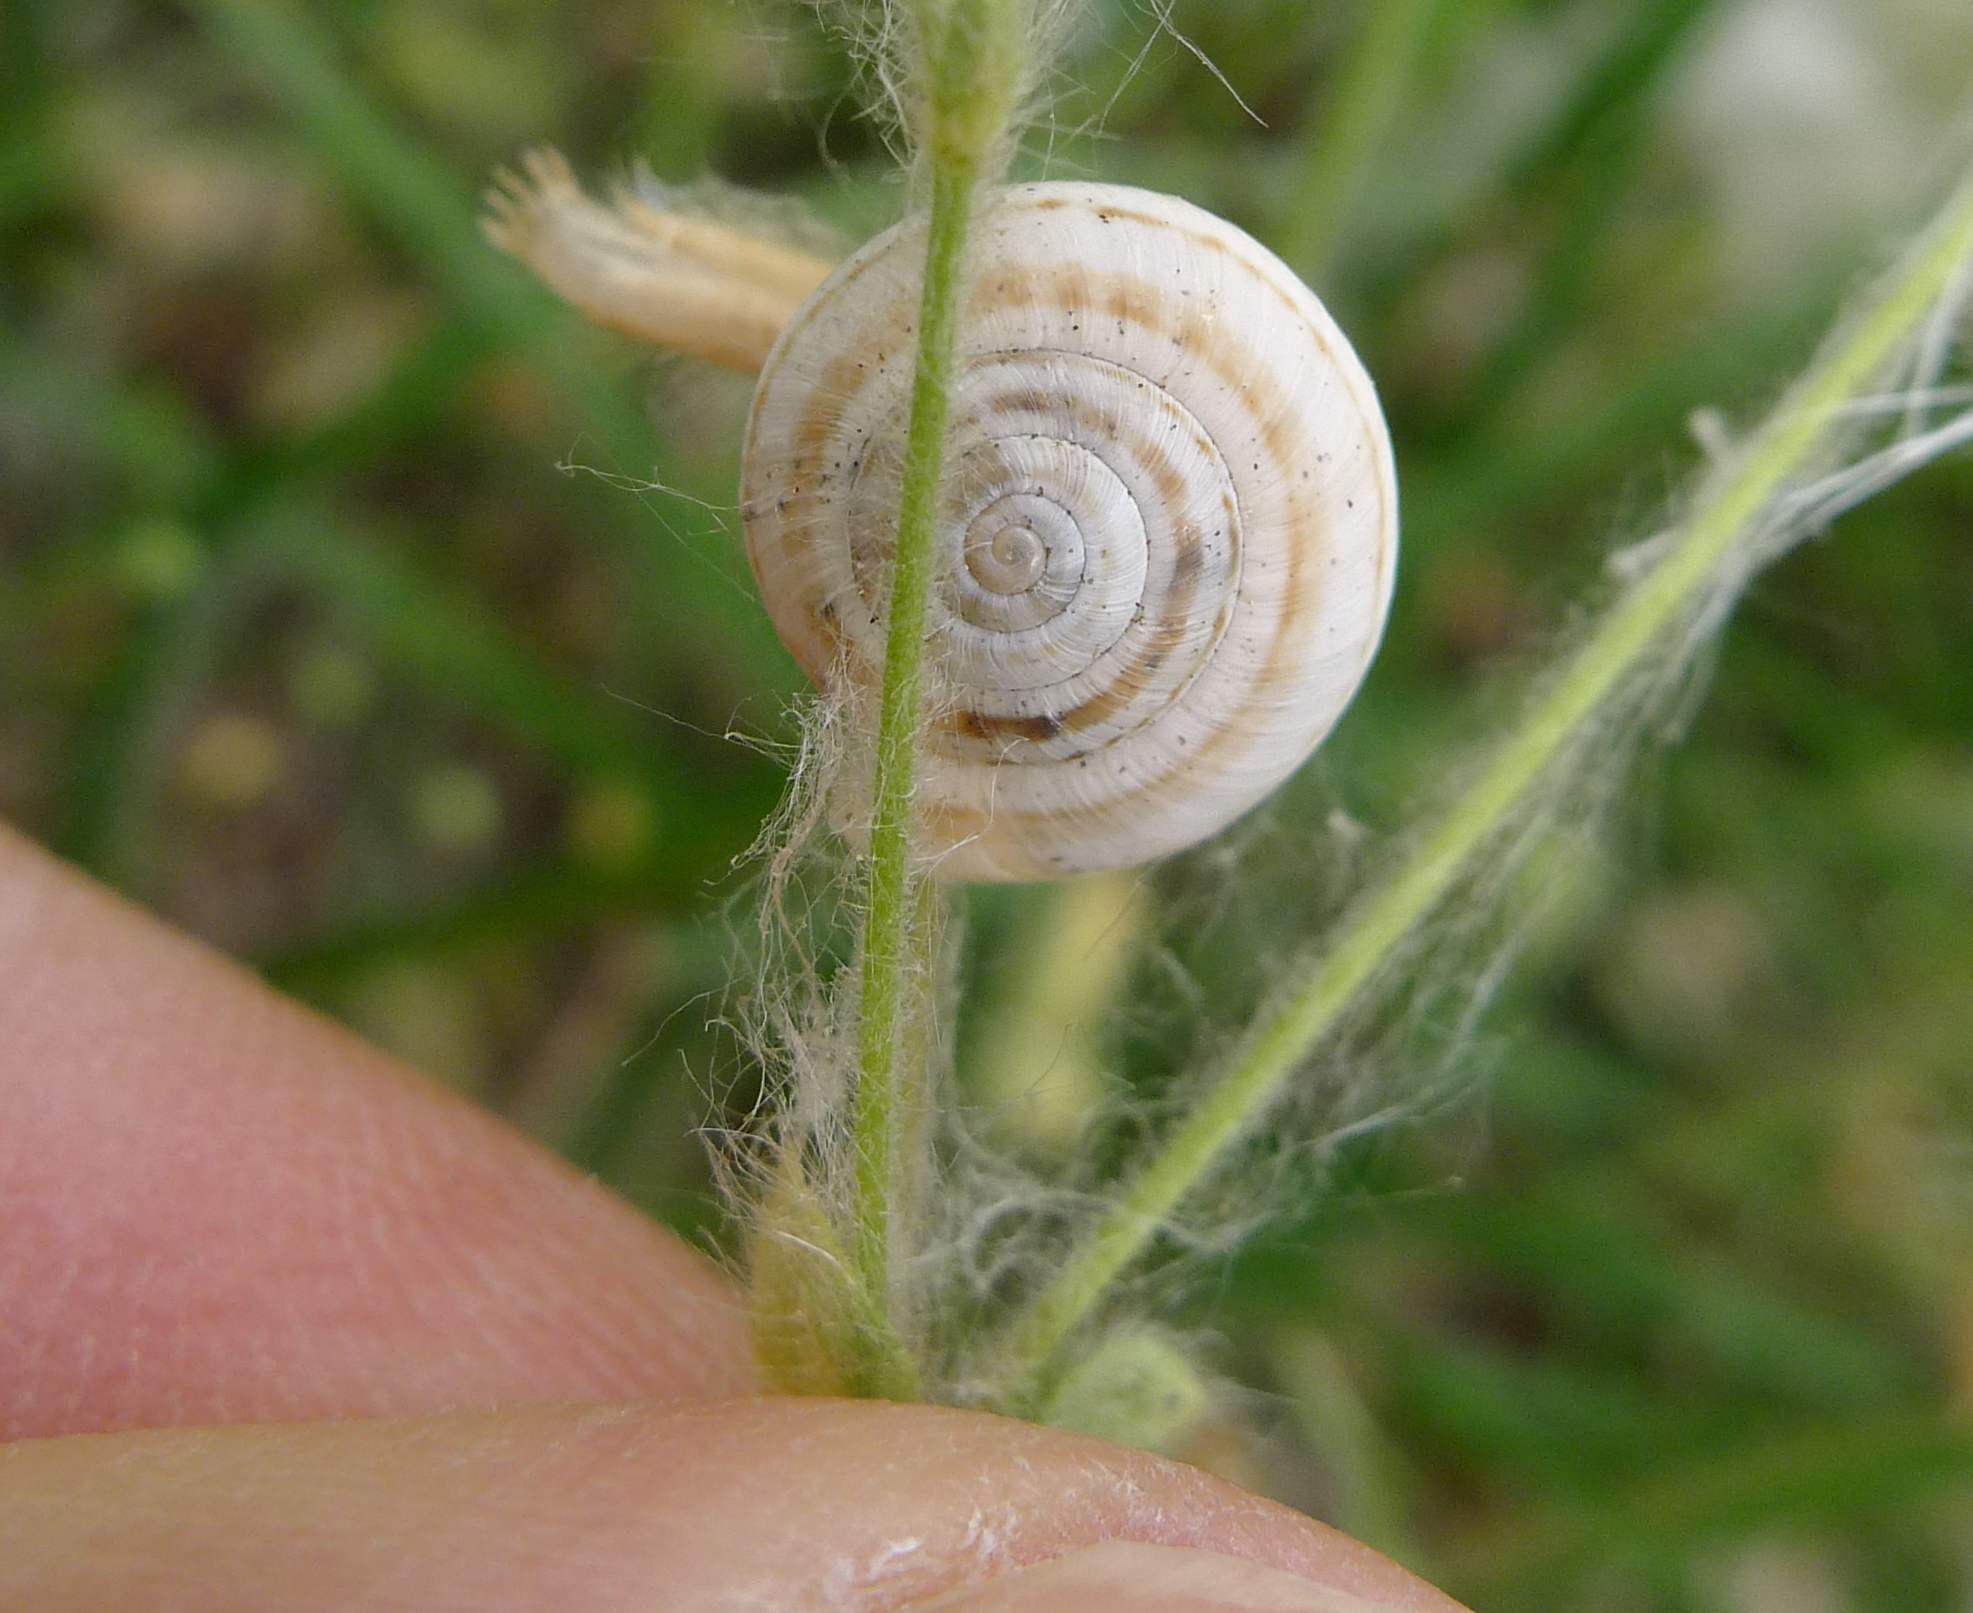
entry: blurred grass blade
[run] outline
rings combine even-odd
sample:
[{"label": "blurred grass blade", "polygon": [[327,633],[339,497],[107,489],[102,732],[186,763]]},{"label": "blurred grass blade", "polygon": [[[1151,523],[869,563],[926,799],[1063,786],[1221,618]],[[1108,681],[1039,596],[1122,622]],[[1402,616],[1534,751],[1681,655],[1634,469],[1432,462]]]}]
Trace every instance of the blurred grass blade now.
[{"label": "blurred grass blade", "polygon": [[1432,550],[1485,523],[1507,523],[1532,506],[1554,507],[1559,501],[1585,492],[1600,479],[1627,473],[1637,442],[1676,439],[1692,412],[1751,374],[1771,373],[1803,350],[1826,325],[1829,309],[1855,277],[1849,271],[1813,274],[1805,286],[1734,318],[1718,320],[1621,379],[1605,393],[1532,429],[1518,413],[1492,414],[1438,457],[1415,456],[1408,470],[1406,541]]},{"label": "blurred grass blade", "polygon": [[1453,437],[1467,434],[1467,420],[1490,418],[1513,401],[1520,385],[1585,325],[1581,317],[1599,283],[1608,244],[1613,240],[1649,151],[1655,92],[1716,0],[1671,0],[1635,11],[1629,26],[1594,64],[1554,125],[1524,153],[1507,176],[1519,221],[1537,210],[1555,222],[1520,308],[1478,367],[1459,418],[1441,428]]},{"label": "blurred grass blade", "polygon": [[[681,482],[640,408],[628,399],[587,340],[569,338],[572,321],[549,295],[487,245],[478,225],[477,184],[460,181],[388,120],[340,70],[333,43],[304,11],[284,0],[187,0],[219,42],[270,88],[346,191],[408,249],[456,307],[528,354],[579,410],[607,454],[606,471],[669,486]],[[756,603],[736,546],[701,534],[692,547],[697,564],[665,563],[640,507],[625,501],[625,528],[648,607],[640,617],[686,623],[685,639],[699,639],[703,651],[744,662],[764,681],[785,681],[785,662]]]},{"label": "blurred grass blade", "polygon": [[1973,1495],[1973,1427],[1941,1423],[1935,1415],[1904,1415],[1861,1424],[1831,1423],[1754,1438],[1724,1453],[1657,1471],[1638,1484],[1540,1512],[1519,1514],[1497,1530],[1479,1533],[1453,1549],[1446,1560],[1444,1584],[1479,1607],[1561,1605],[1590,1571],[1607,1575],[1613,1561],[1672,1552],[1689,1559],[1711,1547],[1784,1529],[1799,1531],[1870,1516],[1893,1520],[1944,1498]]},{"label": "blurred grass blade", "polygon": [[1311,119],[1296,162],[1301,173],[1281,235],[1282,257],[1311,285],[1321,285],[1347,228],[1353,206],[1372,173],[1401,114],[1440,0],[1370,0],[1356,26],[1355,36],[1334,79],[1323,91],[1318,114]]},{"label": "blurred grass blade", "polygon": [[679,762],[664,762],[641,729],[644,721],[629,706],[609,706],[588,688],[548,668],[494,625],[470,601],[452,599],[391,557],[383,546],[352,539],[325,513],[292,508],[266,520],[253,541],[266,555],[266,566],[319,589],[326,601],[355,620],[387,658],[502,723],[569,768],[582,772],[621,773],[637,779],[666,819],[690,793]]},{"label": "blurred grass blade", "polygon": [[72,786],[73,809],[63,848],[113,879],[128,879],[142,859],[135,828],[140,805],[153,798],[167,740],[186,704],[209,680],[243,601],[267,587],[306,582],[359,626],[385,657],[508,729],[577,774],[630,781],[648,802],[680,888],[716,873],[736,848],[706,819],[679,759],[651,740],[644,717],[544,664],[462,600],[454,600],[377,546],[354,541],[327,513],[292,503],[249,516],[215,546],[203,580],[189,596],[148,616],[100,699],[110,710],[87,730],[91,740],[77,760]]},{"label": "blurred grass blade", "polygon": [[[1568,169],[1587,154],[1603,172],[1620,174],[1631,142],[1649,128],[1650,102],[1698,28],[1717,7],[1718,0],[1655,0],[1625,7],[1626,24],[1608,46],[1589,60],[1570,89],[1519,145],[1502,154],[1490,173],[1447,196],[1433,215],[1413,227],[1401,249],[1387,256],[1381,300],[1424,281],[1432,262],[1490,231],[1522,235],[1536,213],[1565,216],[1553,199]],[[1587,193],[1591,205],[1615,206],[1623,197],[1601,197],[1580,180],[1568,190]],[[1588,239],[1598,233],[1587,225],[1577,225],[1577,238]],[[1472,17],[1461,15],[1459,24],[1470,27]]]},{"label": "blurred grass blade", "polygon": [[1557,115],[1523,151],[1506,175],[1507,189],[1524,190],[1576,156],[1596,138],[1599,128],[1630,119],[1661,83],[1700,24],[1715,10],[1718,0],[1653,0],[1628,8],[1628,24],[1591,65]]},{"label": "blurred grass blade", "polygon": [[452,901],[367,920],[285,945],[256,959],[261,974],[283,989],[314,998],[378,964],[407,957],[440,958],[505,941],[541,941],[612,917],[644,915],[655,909],[679,904],[699,890],[689,863],[665,854],[637,867],[604,871],[558,859],[541,862],[489,882]]},{"label": "blurred grass blade", "polygon": [[1541,1183],[1514,1200],[1480,1195],[1411,1208],[1406,1222],[1461,1263],[1542,1292],[1555,1313],[1586,1333],[1637,1349],[1652,1339],[1687,1361],[1696,1386],[1720,1383],[1750,1401],[1794,1403],[1859,1413],[1915,1393],[1925,1373],[1906,1345],[1766,1285],[1720,1256],[1706,1256],[1657,1234],[1648,1195],[1606,1168],[1578,1181]]}]

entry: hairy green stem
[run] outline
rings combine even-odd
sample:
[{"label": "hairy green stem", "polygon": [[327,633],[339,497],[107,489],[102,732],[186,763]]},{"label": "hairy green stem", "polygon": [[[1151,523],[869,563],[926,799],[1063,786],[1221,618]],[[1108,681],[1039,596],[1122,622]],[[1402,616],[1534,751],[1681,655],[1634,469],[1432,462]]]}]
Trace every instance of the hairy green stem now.
[{"label": "hairy green stem", "polygon": [[1325,950],[1251,1033],[1230,1067],[1189,1112],[1016,1325],[1010,1342],[1019,1395],[1031,1406],[1054,1358],[1123,1271],[1144,1252],[1176,1206],[1254,1126],[1295,1071],[1335,1032],[1559,758],[1585,725],[1747,561],[1776,499],[1829,442],[1844,404],[1870,386],[1909,342],[1973,251],[1973,181],[1957,191],[1921,244],[1755,437],[1739,463],[1710,489],[1656,569],[1618,601],[1464,789],[1396,867],[1347,914]]},{"label": "hairy green stem", "polygon": [[904,456],[879,707],[863,933],[853,1138],[855,1169],[850,1252],[864,1307],[866,1344],[875,1359],[858,1364],[859,1388],[897,1398],[916,1397],[919,1377],[891,1313],[894,1220],[912,1178],[901,1147],[927,1095],[911,1087],[925,1072],[912,1069],[912,1048],[926,1039],[908,1034],[933,983],[937,926],[913,856],[913,793],[923,696],[927,603],[930,596],[966,238],[975,193],[1005,132],[1019,77],[1018,7],[1003,0],[953,0],[923,6],[917,25],[928,68],[922,130],[930,177],[930,203],[916,357]]},{"label": "hairy green stem", "polygon": [[920,327],[900,501],[878,722],[866,910],[862,937],[857,1087],[854,1123],[855,1195],[853,1258],[862,1288],[877,1318],[885,1316],[890,1282],[892,1213],[900,1180],[898,1136],[911,1103],[902,1033],[913,994],[926,988],[928,927],[914,922],[921,899],[915,887],[925,876],[912,865],[912,801],[924,677],[924,648],[959,293],[959,274],[974,181],[970,171],[935,168]]}]

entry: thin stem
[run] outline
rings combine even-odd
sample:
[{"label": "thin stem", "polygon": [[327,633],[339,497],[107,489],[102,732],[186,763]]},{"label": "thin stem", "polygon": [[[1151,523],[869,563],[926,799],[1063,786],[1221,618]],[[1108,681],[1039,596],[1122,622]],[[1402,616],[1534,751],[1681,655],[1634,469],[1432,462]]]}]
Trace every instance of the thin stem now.
[{"label": "thin stem", "polygon": [[923,691],[927,605],[931,588],[965,248],[975,191],[1002,149],[1023,71],[1025,0],[917,0],[914,21],[926,76],[917,124],[930,177],[930,206],[915,367],[902,473],[877,732],[861,964],[856,1093],[852,1132],[855,1166],[849,1244],[864,1320],[863,1343],[874,1358],[853,1364],[854,1385],[864,1393],[916,1399],[920,1378],[891,1313],[896,1211],[907,1199],[913,1173],[901,1159],[912,1118],[930,1100],[912,1060],[913,1044],[931,1045],[909,1031],[929,1008],[936,954],[935,900],[912,856],[913,790]]},{"label": "thin stem", "polygon": [[1745,558],[1778,494],[1816,455],[1840,421],[1843,405],[1873,381],[1919,328],[1973,250],[1973,182],[1954,195],[1917,252],[1891,276],[1878,298],[1772,416],[1743,459],[1689,518],[1675,547],[1646,579],[1622,597],[1468,786],[1402,862],[1344,920],[1326,952],[1254,1031],[1232,1065],[1178,1126],[1016,1326],[1010,1346],[1030,1397],[1059,1349],[1100,1302],[1112,1281],[1145,1250],[1176,1205],[1252,1127],[1291,1076],[1340,1023],[1429,917],[1477,855],[1498,833],[1588,719]]},{"label": "thin stem", "polygon": [[[960,267],[977,168],[949,157],[935,162],[918,346],[903,471],[878,726],[867,905],[863,934],[857,1094],[854,1127],[856,1158],[853,1261],[873,1313],[884,1318],[890,1282],[892,1209],[901,1174],[897,1155],[900,1127],[911,1106],[901,1035],[911,993],[926,986],[924,960],[914,955],[913,936],[929,927],[913,924],[922,873],[912,867],[912,800],[924,676],[924,645],[960,288]],[[881,1343],[895,1345],[895,1329],[884,1320]],[[896,1345],[894,1367],[909,1367],[901,1345]]]}]

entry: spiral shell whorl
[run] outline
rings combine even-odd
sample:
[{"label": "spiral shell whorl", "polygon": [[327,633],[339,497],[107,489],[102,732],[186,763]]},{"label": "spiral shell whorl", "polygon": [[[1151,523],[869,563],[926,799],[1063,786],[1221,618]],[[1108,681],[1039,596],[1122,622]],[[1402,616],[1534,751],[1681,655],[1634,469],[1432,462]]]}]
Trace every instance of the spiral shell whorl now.
[{"label": "spiral shell whorl", "polygon": [[[1112,185],[1036,183],[998,193],[979,223],[952,393],[932,645],[940,691],[921,757],[922,832],[945,878],[1031,880],[1141,861],[1189,846],[1248,809],[1296,769],[1328,731],[1362,679],[1388,611],[1397,540],[1391,450],[1371,383],[1332,320],[1286,267],[1244,233],[1179,199]],[[763,369],[747,441],[741,503],[750,557],[778,631],[812,678],[874,686],[882,664],[884,594],[911,380],[922,237],[910,223],[873,240],[834,273],[784,331]]]}]

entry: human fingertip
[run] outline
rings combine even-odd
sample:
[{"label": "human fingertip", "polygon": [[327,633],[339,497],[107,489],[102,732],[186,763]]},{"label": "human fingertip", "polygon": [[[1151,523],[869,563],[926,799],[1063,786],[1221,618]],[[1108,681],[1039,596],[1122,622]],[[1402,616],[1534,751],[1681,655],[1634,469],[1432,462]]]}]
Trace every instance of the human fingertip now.
[{"label": "human fingertip", "polygon": [[1254,1562],[1194,1548],[1112,1540],[947,1593],[932,1601],[912,1604],[907,1613],[1436,1613],[1453,1607],[1433,1592],[1429,1604],[1400,1592],[1400,1599],[1368,1599],[1356,1592],[1325,1585]]}]

